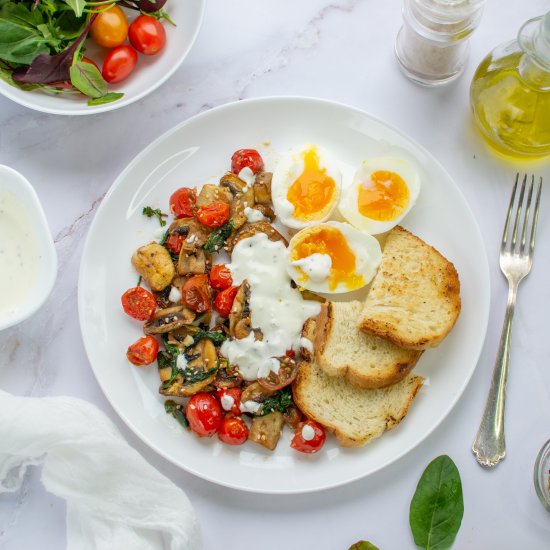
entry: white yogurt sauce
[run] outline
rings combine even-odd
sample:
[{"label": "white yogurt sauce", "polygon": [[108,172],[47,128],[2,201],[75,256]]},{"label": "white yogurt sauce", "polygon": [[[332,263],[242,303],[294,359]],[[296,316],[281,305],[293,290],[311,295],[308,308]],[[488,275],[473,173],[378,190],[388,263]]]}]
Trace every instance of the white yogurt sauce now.
[{"label": "white yogurt sauce", "polygon": [[314,349],[313,344],[313,342],[307,338],[303,337],[300,340],[300,346],[310,353],[313,353]]},{"label": "white yogurt sauce", "polygon": [[247,219],[247,221],[253,223],[253,222],[264,221],[267,219],[259,210],[246,206],[244,210],[244,213]]},{"label": "white yogurt sauce", "polygon": [[223,409],[223,410],[227,411],[231,411],[231,410],[235,404],[235,400],[234,399],[231,395],[225,394],[221,396],[220,402]]},{"label": "white yogurt sauce", "polygon": [[169,301],[174,303],[178,303],[181,301],[182,297],[181,291],[175,286],[172,286],[168,297]]},{"label": "white yogurt sauce", "polygon": [[315,436],[315,432],[313,428],[309,425],[308,424],[304,424],[304,425],[301,432],[302,437],[305,441],[309,441],[313,440]]},{"label": "white yogurt sauce", "polygon": [[250,167],[245,167],[238,173],[238,178],[245,182],[245,186],[242,191],[247,191],[254,183],[255,179],[255,175],[253,171],[252,171]]},{"label": "white yogurt sauce", "polygon": [[0,190],[0,314],[10,316],[16,314],[20,306],[24,303],[36,283],[41,256],[31,218],[24,206],[14,194],[6,190]]},{"label": "white yogurt sauce", "polygon": [[302,258],[291,263],[292,266],[300,268],[308,277],[312,282],[319,283],[327,280],[331,272],[332,262],[330,255],[326,254],[314,253],[312,255]]},{"label": "white yogurt sauce", "polygon": [[257,379],[259,370],[263,373],[272,371],[273,363],[272,358],[282,356],[289,350],[299,347],[302,328],[304,323],[308,318],[316,316],[320,311],[320,303],[303,299],[300,292],[290,286],[290,278],[287,272],[288,252],[283,243],[270,241],[265,234],[261,233],[240,241],[235,247],[232,253],[232,262],[227,266],[231,271],[234,284],[240,284],[246,279],[251,286],[250,299],[251,321],[254,328],[262,329],[263,341],[256,340],[253,331],[245,338],[238,340],[227,340],[222,344],[221,351],[230,362],[237,365],[244,379],[249,381]]}]

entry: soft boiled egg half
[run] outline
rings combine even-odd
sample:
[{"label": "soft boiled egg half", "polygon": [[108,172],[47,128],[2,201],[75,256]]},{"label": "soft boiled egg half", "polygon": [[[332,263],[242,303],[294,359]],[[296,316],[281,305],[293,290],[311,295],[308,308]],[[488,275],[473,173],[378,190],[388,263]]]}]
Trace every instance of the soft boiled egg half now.
[{"label": "soft boiled egg half", "polygon": [[346,220],[357,228],[371,234],[378,234],[388,231],[400,222],[407,214],[416,201],[420,190],[420,177],[417,168],[410,162],[404,159],[389,157],[381,157],[364,161],[356,172],[351,186],[344,190],[339,207],[339,211]]},{"label": "soft boiled egg half", "polygon": [[301,287],[315,292],[330,293],[343,293],[361,288],[372,280],[380,263],[382,255],[379,242],[375,237],[361,232],[346,223],[332,221],[314,225],[299,231],[289,242],[289,259],[288,272],[292,279]]},{"label": "soft boiled egg half", "polygon": [[275,211],[281,222],[288,227],[299,229],[315,223],[327,220],[335,208],[340,198],[341,184],[342,177],[338,166],[326,151],[315,145],[305,145],[299,148],[294,149],[282,156],[273,174],[272,183],[272,198]]}]

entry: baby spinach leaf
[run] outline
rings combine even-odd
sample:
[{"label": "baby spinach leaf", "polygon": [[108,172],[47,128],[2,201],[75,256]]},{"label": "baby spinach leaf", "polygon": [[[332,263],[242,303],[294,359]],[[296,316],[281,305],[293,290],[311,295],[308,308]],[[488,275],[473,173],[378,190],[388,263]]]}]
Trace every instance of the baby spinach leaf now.
[{"label": "baby spinach leaf", "polygon": [[86,0],[64,0],[64,2],[72,8],[76,16],[79,17],[82,15],[84,8],[86,5]]},{"label": "baby spinach leaf", "polygon": [[464,511],[462,487],[460,475],[456,466],[452,459],[446,455],[442,455],[433,460],[424,471],[420,479],[410,505],[409,520],[415,543],[426,550],[445,550],[451,547],[460,527]]},{"label": "baby spinach leaf", "polygon": [[115,92],[110,92],[98,98],[93,98],[88,100],[88,105],[90,106],[106,104],[117,100],[123,97],[125,93]]},{"label": "baby spinach leaf", "polygon": [[367,541],[358,541],[358,542],[352,545],[349,549],[350,550],[380,550],[375,545]]},{"label": "baby spinach leaf", "polygon": [[105,96],[108,92],[106,83],[97,67],[90,63],[86,63],[79,60],[79,61],[74,62],[70,68],[70,79],[73,86],[89,97],[95,99]]}]

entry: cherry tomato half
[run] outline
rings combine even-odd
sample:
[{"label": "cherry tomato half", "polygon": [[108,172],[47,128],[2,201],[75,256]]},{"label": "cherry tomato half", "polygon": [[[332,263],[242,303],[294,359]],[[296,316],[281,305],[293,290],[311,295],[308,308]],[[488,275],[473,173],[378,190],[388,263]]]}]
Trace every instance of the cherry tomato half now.
[{"label": "cherry tomato half", "polygon": [[110,48],[118,46],[124,43],[128,34],[128,22],[123,10],[118,5],[114,5],[106,10],[100,11],[93,22],[89,33],[92,38],[98,45]]},{"label": "cherry tomato half", "polygon": [[209,205],[201,207],[197,212],[197,220],[203,225],[213,228],[217,228],[228,223],[230,212],[230,205],[223,202],[216,202]]},{"label": "cherry tomato half", "polygon": [[156,18],[146,15],[140,15],[132,22],[129,28],[128,35],[130,42],[135,49],[146,55],[154,55],[164,48],[166,41],[166,35],[164,27]]},{"label": "cherry tomato half", "polygon": [[211,311],[211,291],[208,282],[208,275],[204,274],[200,274],[192,277],[185,282],[182,288],[182,298],[185,305],[194,311],[202,313]]},{"label": "cherry tomato half", "polygon": [[323,427],[313,420],[307,420],[307,421],[300,423],[295,433],[291,442],[291,447],[296,450],[303,453],[310,454],[318,452],[324,444],[326,437],[326,435]]},{"label": "cherry tomato half", "polygon": [[166,240],[165,244],[168,249],[175,254],[179,254],[183,245],[184,238],[181,234],[175,233],[171,233]]},{"label": "cherry tomato half", "polygon": [[286,355],[283,357],[279,357],[280,366],[277,374],[271,371],[267,377],[262,377],[258,378],[258,383],[265,388],[273,391],[277,391],[291,384],[296,378],[298,370],[298,364],[291,356]]},{"label": "cherry tomato half", "polygon": [[196,189],[184,187],[179,189],[172,194],[169,201],[171,211],[176,218],[193,217],[197,198],[196,193]]},{"label": "cherry tomato half", "polygon": [[210,284],[213,289],[221,291],[226,289],[232,286],[232,277],[231,272],[225,264],[217,264],[213,265],[210,273]]},{"label": "cherry tomato half", "polygon": [[232,156],[231,162],[232,160],[231,170],[234,174],[238,174],[244,167],[249,167],[255,175],[259,171],[263,170],[264,166],[264,162],[258,151],[254,149],[239,149]]},{"label": "cherry tomato half", "polygon": [[[223,410],[237,415],[241,414],[240,406],[241,400],[241,396],[242,392],[240,388],[236,387],[232,388],[219,388],[217,391],[217,397]],[[229,406],[227,405],[231,405],[228,411],[225,406]]]},{"label": "cherry tomato half", "polygon": [[240,287],[236,286],[233,286],[222,291],[217,295],[214,302],[214,306],[219,315],[223,317],[228,317],[231,311],[232,306],[236,295]]},{"label": "cherry tomato half", "polygon": [[104,60],[102,70],[102,75],[106,82],[113,83],[119,82],[127,78],[132,72],[136,66],[138,57],[136,52],[132,47],[125,45],[121,45],[110,50]]},{"label": "cherry tomato half", "polygon": [[248,428],[242,418],[230,416],[232,417],[225,417],[221,424],[218,436],[221,441],[229,445],[241,445],[247,441],[249,432]]},{"label": "cherry tomato half", "polygon": [[156,339],[152,336],[145,336],[142,337],[130,346],[127,351],[127,357],[130,362],[137,366],[148,365],[154,362],[158,354],[159,349],[159,345]]},{"label": "cherry tomato half", "polygon": [[192,396],[186,405],[185,412],[191,430],[201,437],[209,437],[215,434],[219,430],[222,419],[221,409],[219,404],[213,395],[202,392]]},{"label": "cherry tomato half", "polygon": [[136,287],[128,289],[122,296],[121,300],[124,311],[130,316],[137,320],[144,321],[150,320],[156,309],[156,301],[152,293],[141,287]]}]

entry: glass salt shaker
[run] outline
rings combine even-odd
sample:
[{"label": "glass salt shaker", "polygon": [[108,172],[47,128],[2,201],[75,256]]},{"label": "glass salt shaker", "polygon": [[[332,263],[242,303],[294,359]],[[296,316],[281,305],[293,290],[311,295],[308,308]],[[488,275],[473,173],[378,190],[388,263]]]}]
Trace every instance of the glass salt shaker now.
[{"label": "glass salt shaker", "polygon": [[464,68],[469,52],[469,37],[479,24],[485,0],[403,0],[403,24],[396,38],[395,51],[401,70],[411,80],[424,86],[436,86],[450,82],[459,76]]}]

